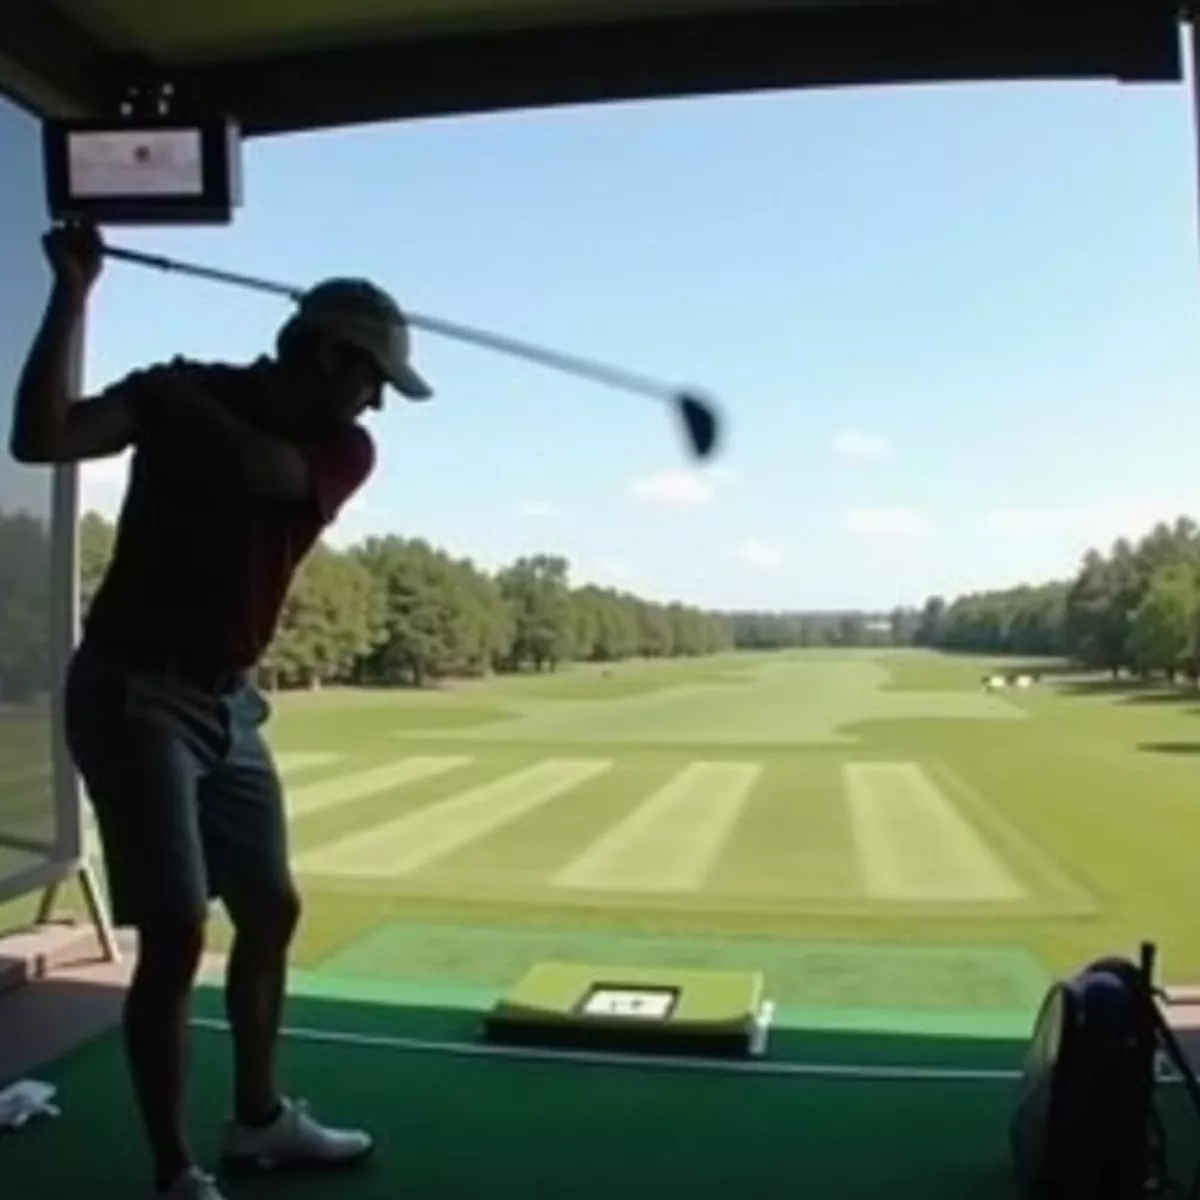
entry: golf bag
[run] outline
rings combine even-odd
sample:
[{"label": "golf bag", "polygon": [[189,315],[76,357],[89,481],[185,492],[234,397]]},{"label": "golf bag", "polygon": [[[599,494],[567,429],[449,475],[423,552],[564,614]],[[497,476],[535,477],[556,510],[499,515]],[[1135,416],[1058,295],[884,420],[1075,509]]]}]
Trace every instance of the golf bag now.
[{"label": "golf bag", "polygon": [[1096,960],[1072,978],[1053,984],[1042,1003],[1026,1058],[1017,1106],[1010,1127],[1010,1144],[1017,1176],[1030,1200],[1145,1200],[1150,1197],[1187,1194],[1168,1183],[1164,1138],[1154,1102],[1161,1053],[1170,1060],[1200,1113],[1200,1086],[1158,1007],[1153,980],[1154,946],[1144,945],[1140,963],[1117,957]]}]

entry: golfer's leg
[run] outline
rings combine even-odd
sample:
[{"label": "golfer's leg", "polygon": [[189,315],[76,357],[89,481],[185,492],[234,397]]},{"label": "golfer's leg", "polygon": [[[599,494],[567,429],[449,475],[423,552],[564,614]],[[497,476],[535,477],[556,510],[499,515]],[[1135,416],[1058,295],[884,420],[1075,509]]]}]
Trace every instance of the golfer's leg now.
[{"label": "golfer's leg", "polygon": [[157,1188],[166,1189],[192,1162],[184,1131],[187,999],[202,948],[206,907],[206,890],[195,803],[198,760],[176,727],[156,718],[153,703],[131,701],[131,689],[116,671],[84,663],[73,667],[65,702],[68,740],[97,819],[116,924],[137,928],[139,939],[137,962],[123,1012],[123,1034],[132,1082],[149,1145]]},{"label": "golfer's leg", "polygon": [[143,925],[139,931],[139,958],[123,1012],[123,1031],[130,1072],[153,1160],[155,1187],[164,1191],[194,1162],[185,1135],[184,1106],[188,1061],[187,1020],[188,997],[203,945],[203,926],[183,923],[175,929],[165,925]]},{"label": "golfer's leg", "polygon": [[240,1125],[263,1128],[279,1117],[282,1102],[276,1076],[276,1048],[286,982],[288,950],[299,919],[301,903],[288,869],[286,832],[280,783],[265,749],[244,738],[236,756],[201,785],[202,828],[217,891],[224,902],[235,930],[227,967],[226,1006],[234,1047],[234,1115]]},{"label": "golfer's leg", "polygon": [[281,784],[259,727],[266,714],[265,702],[249,690],[232,704],[237,728],[227,763],[202,784],[200,809],[203,835],[217,893],[225,904],[236,933],[228,965],[226,996],[235,1054],[235,1115],[226,1133],[225,1156],[237,1163],[267,1166],[318,1161],[323,1164],[355,1162],[371,1149],[371,1139],[358,1131],[333,1130],[320,1125],[307,1110],[292,1105],[283,1094],[276,1073],[276,1051],[284,996],[289,948],[300,916],[300,899],[289,868],[286,822]]}]

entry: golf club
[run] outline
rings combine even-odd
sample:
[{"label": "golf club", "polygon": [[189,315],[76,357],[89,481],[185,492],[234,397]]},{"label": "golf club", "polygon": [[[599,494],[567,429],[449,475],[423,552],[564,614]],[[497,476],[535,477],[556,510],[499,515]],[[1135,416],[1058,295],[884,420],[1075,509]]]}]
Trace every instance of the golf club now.
[{"label": "golf club", "polygon": [[[414,328],[514,356],[625,391],[668,402],[682,424],[687,445],[695,457],[706,460],[714,454],[720,438],[720,423],[711,403],[692,392],[680,389],[615,368],[560,353],[510,338],[431,317],[406,312],[406,320]],[[305,291],[299,287],[215,269],[162,256],[106,245],[103,250],[106,257],[165,271],[172,271],[271,293],[298,302]]]}]

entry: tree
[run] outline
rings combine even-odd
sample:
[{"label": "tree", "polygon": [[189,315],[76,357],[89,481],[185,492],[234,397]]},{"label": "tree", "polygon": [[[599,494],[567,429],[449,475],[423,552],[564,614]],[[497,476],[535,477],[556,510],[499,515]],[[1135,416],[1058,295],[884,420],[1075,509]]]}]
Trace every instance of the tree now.
[{"label": "tree", "polygon": [[567,559],[545,554],[521,558],[497,575],[497,586],[512,612],[513,634],[506,665],[517,671],[527,663],[537,671],[547,668],[553,670],[571,655],[577,645],[576,628],[573,619]]},{"label": "tree", "polygon": [[272,687],[284,683],[314,687],[345,676],[360,658],[370,652],[378,635],[377,596],[370,573],[360,561],[317,544],[301,564],[284,603],[276,633],[261,666]]},{"label": "tree", "polygon": [[1066,604],[1067,642],[1072,653],[1083,665],[1108,670],[1115,678],[1128,662],[1127,640],[1133,613],[1140,601],[1143,589],[1132,547],[1123,539],[1114,545],[1111,557],[1106,559],[1096,551],[1090,551],[1068,593]]},{"label": "tree", "polygon": [[407,683],[418,687],[462,671],[469,663],[478,663],[481,643],[479,596],[468,587],[462,566],[421,539],[407,540],[395,536],[371,539],[354,553],[371,578],[377,634],[359,672],[362,679],[385,684]]},{"label": "tree", "polygon": [[79,600],[81,613],[86,613],[102,581],[115,548],[116,528],[96,512],[89,511],[82,516],[78,528],[79,583]]},{"label": "tree", "polygon": [[1189,562],[1171,562],[1166,558],[1153,574],[1149,586],[1134,611],[1129,632],[1129,655],[1140,674],[1164,673],[1173,682],[1178,669],[1194,665],[1197,658],[1197,638],[1200,633],[1200,597],[1195,566]]},{"label": "tree", "polygon": [[0,512],[0,703],[27,703],[46,690],[50,682],[49,642],[50,586],[50,538],[46,522],[28,512]]}]

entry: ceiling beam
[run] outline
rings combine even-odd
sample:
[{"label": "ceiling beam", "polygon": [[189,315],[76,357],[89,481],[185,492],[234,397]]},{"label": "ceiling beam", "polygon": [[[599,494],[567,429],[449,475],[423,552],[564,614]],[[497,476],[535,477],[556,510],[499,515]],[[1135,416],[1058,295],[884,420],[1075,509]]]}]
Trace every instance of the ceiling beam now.
[{"label": "ceiling beam", "polygon": [[1038,0],[1034,3],[994,0],[921,0],[913,4],[876,3],[752,12],[739,7],[722,14],[385,44],[199,68],[188,77],[195,94],[225,112],[236,113],[249,136],[394,119],[566,104],[805,87],[1016,79],[1111,78],[1133,82],[1178,81],[1183,73],[1175,0]]},{"label": "ceiling beam", "polygon": [[109,70],[103,50],[48,2],[14,4],[9,1],[0,17],[0,89],[19,104],[43,116],[74,117],[103,113],[110,97]]},{"label": "ceiling beam", "polygon": [[[436,37],[305,52],[172,70],[180,98],[201,110],[235,115],[249,136],[407,118],[546,106],[810,87],[1026,79],[1105,78],[1135,81],[1179,81],[1183,72],[1178,0],[860,0],[754,11],[748,2],[719,13],[621,21],[598,25]],[[61,16],[48,0],[9,4],[0,23],[0,89],[41,115],[85,115],[111,110],[127,61],[105,50]]]}]

